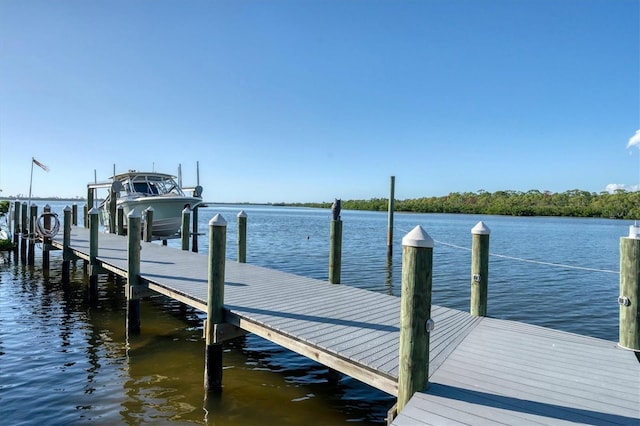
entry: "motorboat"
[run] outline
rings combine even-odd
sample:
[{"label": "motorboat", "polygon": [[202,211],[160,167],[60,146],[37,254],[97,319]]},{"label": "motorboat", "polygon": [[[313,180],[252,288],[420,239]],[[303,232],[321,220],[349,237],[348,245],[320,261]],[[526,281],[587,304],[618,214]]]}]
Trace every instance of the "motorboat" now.
[{"label": "motorboat", "polygon": [[[122,207],[125,218],[131,211],[135,210],[142,215],[147,208],[153,208],[152,231],[152,238],[157,239],[165,239],[177,236],[181,228],[182,212],[186,207],[193,209],[199,206],[202,202],[202,187],[198,185],[192,188],[182,188],[174,176],[170,174],[154,172],[143,172],[130,170],[125,173],[115,174],[110,178],[110,182],[104,183],[88,184],[89,189],[105,188],[109,189],[108,194],[99,205],[101,223],[114,233],[116,228],[114,220],[112,224],[111,218],[116,217],[115,210]],[[126,231],[126,218],[123,225]],[[186,191],[190,191],[191,195],[187,195]]]}]

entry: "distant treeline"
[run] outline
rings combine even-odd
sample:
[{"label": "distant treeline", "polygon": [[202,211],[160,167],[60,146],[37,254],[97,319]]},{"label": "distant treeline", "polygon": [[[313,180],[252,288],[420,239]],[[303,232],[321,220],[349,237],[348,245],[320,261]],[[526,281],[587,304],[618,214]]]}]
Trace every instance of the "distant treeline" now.
[{"label": "distant treeline", "polygon": [[[455,213],[522,216],[559,216],[627,219],[640,219],[640,192],[631,192],[621,189],[613,193],[605,192],[595,193],[575,189],[559,193],[543,192],[536,190],[524,192],[510,190],[491,192],[481,190],[476,193],[468,192],[460,193],[456,192],[440,197],[427,197],[395,201],[395,211],[402,212],[429,213]],[[388,207],[388,198],[375,198],[368,200],[341,200],[342,209],[380,211],[386,211]],[[288,205],[329,208],[333,202],[299,203]]]}]

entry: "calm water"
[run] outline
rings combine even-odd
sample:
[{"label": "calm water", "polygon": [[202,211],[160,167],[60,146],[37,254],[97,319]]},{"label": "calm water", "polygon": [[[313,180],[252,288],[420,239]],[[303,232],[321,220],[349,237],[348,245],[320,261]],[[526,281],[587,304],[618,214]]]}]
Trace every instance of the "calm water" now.
[{"label": "calm water", "polygon": [[[0,253],[0,414],[4,424],[134,424],[148,423],[239,425],[266,424],[290,425],[381,424],[395,399],[343,375],[332,381],[328,369],[251,334],[225,344],[224,391],[207,399],[203,390],[204,345],[201,313],[159,296],[142,304],[142,335],[128,338],[125,334],[125,302],[121,283],[101,276],[99,306],[91,308],[86,302],[87,281],[80,261],[72,269],[72,285],[60,284],[61,253],[52,253],[50,274],[43,273],[38,249],[35,268],[27,267],[8,253]],[[437,243],[434,250],[433,303],[468,311],[469,300],[471,228],[481,219],[491,228],[489,286],[489,314],[614,341],[618,339],[619,238],[627,234],[629,222],[596,219],[518,218],[496,216],[395,214],[394,255],[390,265],[386,257],[387,213],[343,211],[343,284],[399,296],[401,272],[401,237],[420,224]],[[328,276],[328,241],[330,214],[328,210],[248,206],[213,205],[199,211],[201,233],[207,231],[210,218],[220,212],[228,222],[227,258],[236,259],[236,215],[242,208],[248,213],[248,245],[247,262],[325,280]],[[200,237],[200,253],[207,253],[207,235]],[[65,204],[51,203],[53,211],[61,212]],[[168,244],[180,246],[176,239]]]}]

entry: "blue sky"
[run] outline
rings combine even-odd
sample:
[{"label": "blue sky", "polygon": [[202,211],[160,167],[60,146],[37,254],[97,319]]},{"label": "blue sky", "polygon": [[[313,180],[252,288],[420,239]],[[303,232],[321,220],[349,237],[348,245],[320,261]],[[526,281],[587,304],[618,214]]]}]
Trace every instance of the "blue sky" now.
[{"label": "blue sky", "polygon": [[640,127],[640,0],[340,0],[232,0],[91,0],[0,0],[0,196],[28,194],[32,156],[51,168],[49,172],[34,169],[33,196],[85,196],[87,182],[109,178],[115,163],[117,171],[152,169],[174,173],[181,163],[185,185],[195,183],[197,160],[206,200],[220,202],[295,202],[388,197],[389,176],[396,176],[396,198],[402,199],[462,192],[539,189],[560,192],[576,188],[599,193],[612,185],[632,189],[640,182],[640,151],[627,143]]}]

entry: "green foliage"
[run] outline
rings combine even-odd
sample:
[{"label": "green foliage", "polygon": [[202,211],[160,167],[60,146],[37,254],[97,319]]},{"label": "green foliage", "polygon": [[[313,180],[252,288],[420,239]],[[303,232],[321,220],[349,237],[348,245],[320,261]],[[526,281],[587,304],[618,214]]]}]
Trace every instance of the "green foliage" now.
[{"label": "green foliage", "polygon": [[0,201],[0,217],[4,216],[9,210],[10,205],[9,201],[3,200],[4,201]]},{"label": "green foliage", "polygon": [[[534,190],[523,192],[507,190],[491,193],[481,190],[475,193],[468,192],[462,193],[455,192],[441,197],[428,197],[395,201],[395,210],[399,212],[432,213],[455,213],[524,216],[555,216],[627,219],[640,219],[640,192],[630,192],[618,189],[615,193],[604,192],[596,193],[575,189],[559,193]],[[388,210],[388,199],[375,198],[370,200],[342,200],[342,209],[381,211]],[[324,208],[330,208],[331,202],[324,203],[298,204],[293,205]]]},{"label": "green foliage", "polygon": [[4,240],[0,240],[0,251],[8,251],[13,249],[14,248],[14,244],[8,239]]}]

